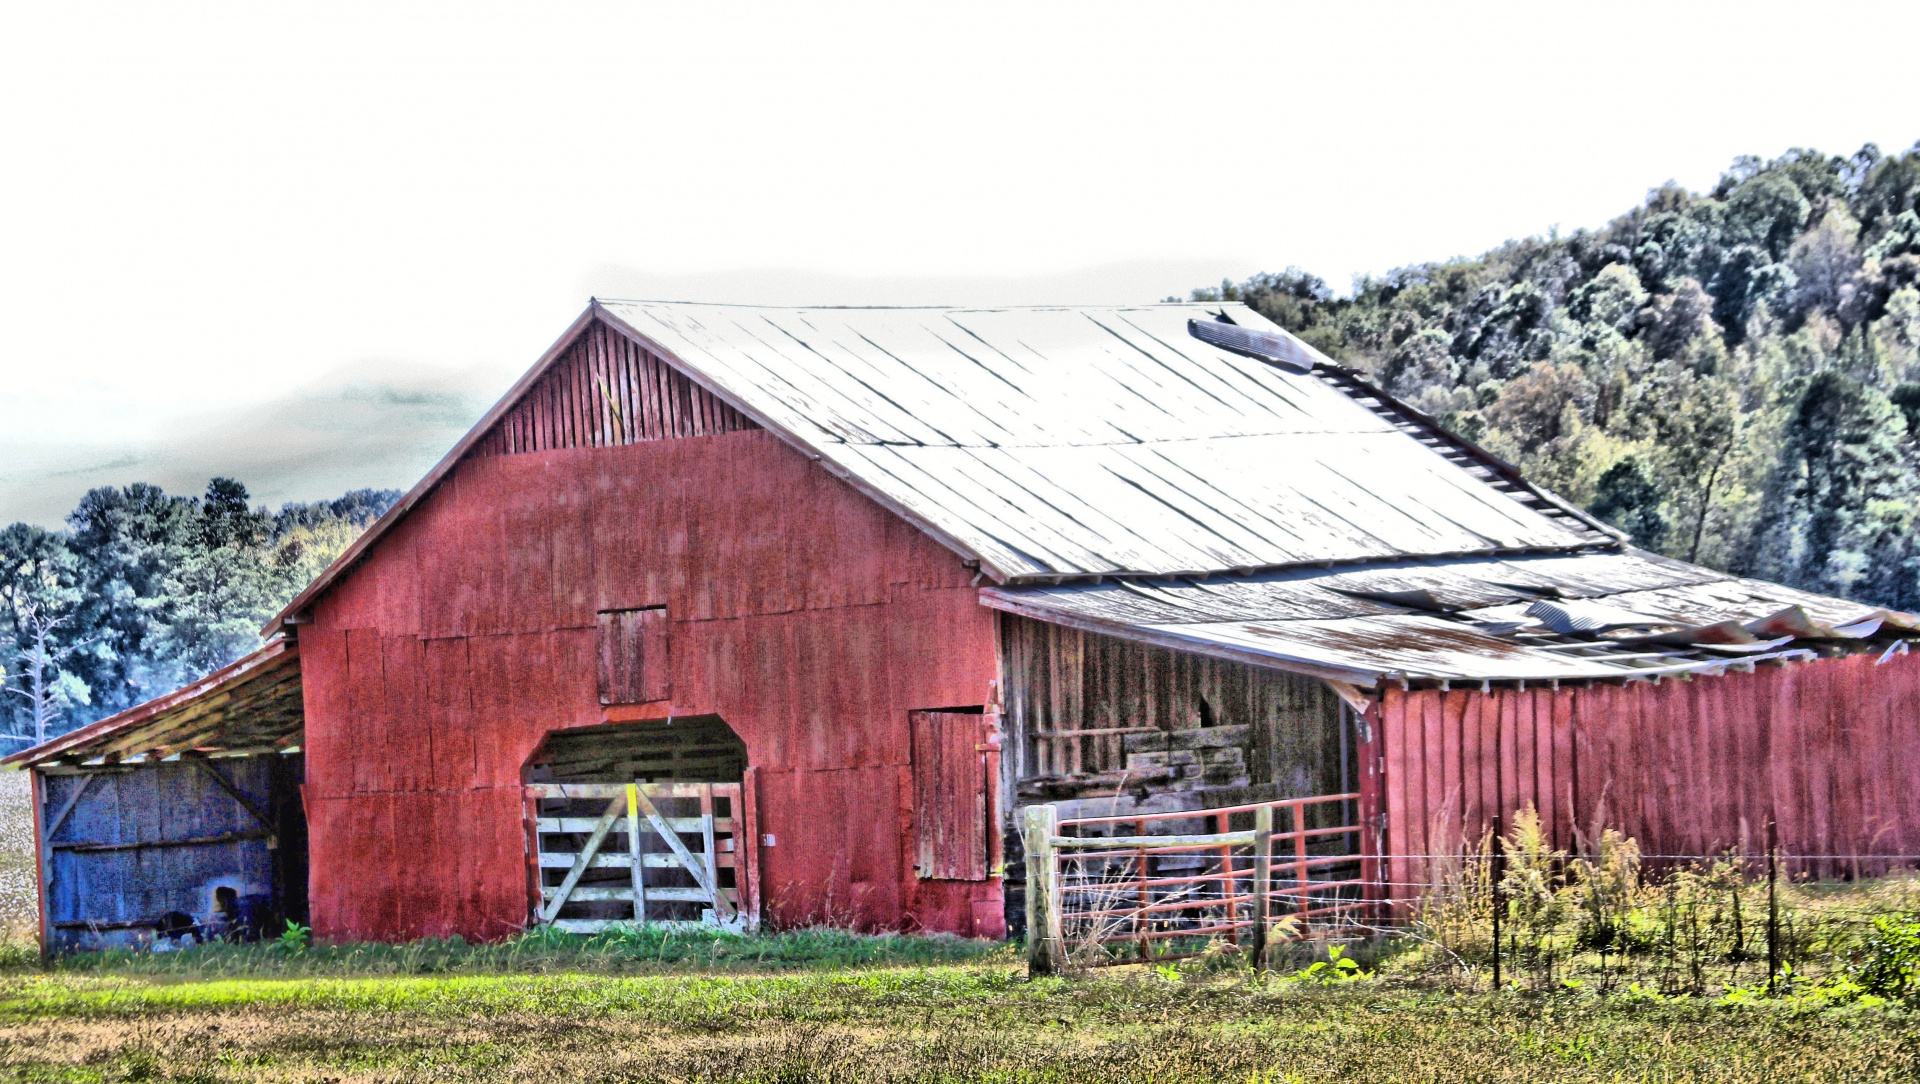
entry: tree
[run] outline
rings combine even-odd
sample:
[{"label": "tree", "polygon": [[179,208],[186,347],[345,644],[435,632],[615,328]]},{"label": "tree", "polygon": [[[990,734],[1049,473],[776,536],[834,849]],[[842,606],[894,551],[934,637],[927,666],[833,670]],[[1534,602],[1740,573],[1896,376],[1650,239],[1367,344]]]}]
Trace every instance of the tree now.
[{"label": "tree", "polygon": [[1665,498],[1652,474],[1637,457],[1627,456],[1617,461],[1603,473],[1596,487],[1596,497],[1589,510],[1595,515],[1625,532],[1644,548],[1659,549],[1668,528],[1660,508]]},{"label": "tree", "polygon": [[29,524],[17,523],[0,532],[0,645],[5,652],[0,684],[11,697],[6,713],[15,723],[2,737],[38,744],[64,730],[63,719],[70,707],[90,701],[90,689],[68,664],[99,639],[78,634],[76,609],[80,598],[77,563],[62,537]]},{"label": "tree", "polygon": [[1768,495],[1769,505],[1752,546],[1750,564],[1757,573],[1795,585],[1852,597],[1858,584],[1871,579],[1872,554],[1886,555],[1911,547],[1914,487],[1913,466],[1902,443],[1907,431],[1903,414],[1886,396],[1839,368],[1829,368],[1808,378],[1784,433],[1781,455]]},{"label": "tree", "polygon": [[156,653],[172,661],[185,674],[200,674],[219,668],[258,646],[258,630],[301,585],[287,582],[290,565],[275,563],[266,542],[272,518],[251,509],[246,486],[231,478],[214,478],[197,508],[196,545],[185,548],[171,565],[163,586],[173,603],[153,645]]},{"label": "tree", "polygon": [[1690,370],[1668,366],[1645,383],[1640,402],[1652,430],[1663,487],[1674,503],[1675,521],[1685,533],[1672,541],[1684,544],[1676,550],[1690,561],[1698,560],[1707,525],[1737,446],[1741,425],[1736,392],[1726,381],[1698,375]]},{"label": "tree", "polygon": [[1334,296],[1291,271],[1205,292],[1210,297],[1240,296],[1292,329],[1310,325],[1316,344],[1343,363],[1362,369],[1454,431],[1512,458],[1539,481],[1595,508],[1661,552],[1891,605],[1920,607],[1920,560],[1913,521],[1920,370],[1920,147],[1889,157],[1870,145],[1845,158],[1798,147],[1779,156],[1738,159],[1710,192],[1695,193],[1669,182],[1602,229],[1509,241],[1482,254],[1413,265],[1356,280],[1350,296]]},{"label": "tree", "polygon": [[1863,261],[1859,243],[1859,227],[1843,205],[1837,204],[1816,224],[1793,243],[1788,260],[1794,276],[1791,305],[1796,316],[1818,310],[1840,319],[1843,324],[1852,322],[1852,302],[1859,286],[1858,279]]},{"label": "tree", "polygon": [[81,661],[81,673],[95,693],[94,707],[108,713],[138,703],[177,684],[182,675],[176,666],[152,653],[151,642],[166,625],[173,600],[167,589],[168,575],[192,544],[196,526],[196,501],[169,495],[156,485],[138,483],[119,488],[103,487],[88,491],[68,518],[68,545],[79,564],[81,598],[76,623],[101,639],[102,650]]}]

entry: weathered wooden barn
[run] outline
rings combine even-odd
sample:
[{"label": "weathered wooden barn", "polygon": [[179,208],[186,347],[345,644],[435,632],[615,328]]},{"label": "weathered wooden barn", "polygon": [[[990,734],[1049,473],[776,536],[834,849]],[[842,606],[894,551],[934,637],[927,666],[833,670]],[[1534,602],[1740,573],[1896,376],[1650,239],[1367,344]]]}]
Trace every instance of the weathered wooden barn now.
[{"label": "weathered wooden barn", "polygon": [[1535,803],[1561,841],[1600,821],[1628,829],[1652,852],[1701,854],[1748,841],[1770,820],[1797,854],[1920,854],[1920,662],[1905,653],[1917,619],[1698,568],[1647,553],[1238,305],[957,309],[788,309],[598,301],[444,460],[266,629],[269,647],[193,687],[9,759],[35,770],[46,935],[55,947],[86,943],[178,911],[213,925],[238,889],[260,915],[308,916],[322,938],[498,937],[538,921],[589,930],[614,920],[827,922],[998,937],[1006,928],[1005,827],[1014,808],[1037,800],[1121,815],[1353,792],[1344,810],[1396,883],[1414,880],[1413,857],[1459,845],[1498,811]]}]

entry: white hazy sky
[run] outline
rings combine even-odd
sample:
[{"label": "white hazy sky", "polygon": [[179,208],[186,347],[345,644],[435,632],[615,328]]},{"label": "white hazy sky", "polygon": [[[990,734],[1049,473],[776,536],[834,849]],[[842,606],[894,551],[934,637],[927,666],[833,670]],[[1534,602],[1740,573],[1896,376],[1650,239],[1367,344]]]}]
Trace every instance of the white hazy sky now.
[{"label": "white hazy sky", "polygon": [[1844,155],[1869,140],[1897,152],[1920,138],[1912,59],[1920,4],[1144,4],[315,4],[0,5],[0,517],[54,524],[88,486],[148,480],[189,492],[230,473],[272,503],[413,482],[595,294],[778,303],[1148,301],[1224,277],[1299,264],[1343,288],[1354,274],[1483,250],[1509,237],[1600,225],[1667,179],[1707,187],[1735,155],[1809,146]]}]

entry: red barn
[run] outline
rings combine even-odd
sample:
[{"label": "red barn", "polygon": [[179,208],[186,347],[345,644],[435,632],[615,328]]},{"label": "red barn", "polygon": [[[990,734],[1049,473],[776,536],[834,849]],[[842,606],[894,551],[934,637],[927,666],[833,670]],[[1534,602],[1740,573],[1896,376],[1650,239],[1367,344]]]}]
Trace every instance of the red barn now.
[{"label": "red barn", "polygon": [[[333,938],[497,937],[539,921],[583,930],[627,920],[822,922],[999,937],[1006,930],[1002,840],[1009,812],[1032,800],[1127,814],[1350,792],[1369,853],[1410,856],[1457,845],[1497,811],[1533,802],[1562,841],[1598,818],[1627,827],[1652,849],[1738,846],[1771,819],[1799,853],[1916,853],[1915,662],[1904,654],[1916,620],[1652,556],[1238,305],[1006,309],[781,309],[598,301],[440,464],[268,628],[268,649],[184,691],[11,758],[35,767],[48,944],[84,944],[172,913],[229,922],[239,897]],[[147,811],[227,804],[242,826]]]}]

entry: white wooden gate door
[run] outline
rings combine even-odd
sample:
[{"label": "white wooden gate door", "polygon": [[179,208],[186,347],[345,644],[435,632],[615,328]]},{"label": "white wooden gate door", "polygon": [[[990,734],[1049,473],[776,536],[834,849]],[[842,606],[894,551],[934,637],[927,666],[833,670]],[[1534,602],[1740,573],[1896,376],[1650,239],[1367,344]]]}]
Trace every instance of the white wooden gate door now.
[{"label": "white wooden gate door", "polygon": [[544,783],[527,785],[526,796],[533,823],[534,868],[540,888],[535,923],[572,932],[596,933],[618,923],[697,923],[741,930],[758,924],[753,878],[752,816],[742,783]]}]

